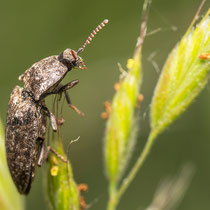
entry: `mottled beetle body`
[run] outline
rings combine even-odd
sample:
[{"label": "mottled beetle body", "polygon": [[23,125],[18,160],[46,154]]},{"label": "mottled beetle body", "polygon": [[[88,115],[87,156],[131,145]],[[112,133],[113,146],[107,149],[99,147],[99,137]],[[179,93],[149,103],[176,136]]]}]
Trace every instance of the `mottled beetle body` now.
[{"label": "mottled beetle body", "polygon": [[36,167],[39,157],[46,130],[46,114],[41,105],[34,102],[34,101],[31,97],[23,88],[16,86],[13,90],[8,104],[6,134],[6,144],[7,160],[10,172],[14,182],[18,190],[22,194],[27,194],[29,191],[33,180],[35,175]]},{"label": "mottled beetle body", "polygon": [[11,94],[8,106],[6,126],[6,146],[7,160],[10,172],[14,182],[18,190],[21,194],[28,194],[35,175],[36,165],[41,166],[44,161],[47,157],[48,152],[51,151],[64,162],[67,162],[48,145],[46,153],[44,150],[44,138],[46,131],[46,118],[49,117],[53,131],[57,131],[57,122],[55,117],[47,108],[44,101],[46,96],[53,94],[57,94],[64,93],[69,107],[75,110],[78,114],[83,115],[71,102],[70,97],[66,91],[78,84],[79,80],[73,80],[65,85],[59,84],[62,80],[71,69],[77,66],[81,69],[87,68],[82,60],[83,59],[77,55],[83,51],[86,45],[89,44],[92,39],[97,32],[104,27],[108,20],[104,20],[90,35],[81,48],[76,51],[69,49],[64,50],[60,55],[51,56],[43,59],[40,61],[35,63],[20,76],[19,80],[24,82],[24,89],[20,87],[16,86]]},{"label": "mottled beetle body", "polygon": [[42,99],[52,92],[54,90],[69,71],[76,66],[78,66],[82,63],[82,59],[79,57],[75,51],[70,49],[66,49],[64,52],[59,55],[55,56],[52,56],[45,58],[38,62],[34,64],[22,74],[19,78],[19,80],[23,81],[25,85],[23,86],[31,93],[32,93],[35,100],[38,101]]}]

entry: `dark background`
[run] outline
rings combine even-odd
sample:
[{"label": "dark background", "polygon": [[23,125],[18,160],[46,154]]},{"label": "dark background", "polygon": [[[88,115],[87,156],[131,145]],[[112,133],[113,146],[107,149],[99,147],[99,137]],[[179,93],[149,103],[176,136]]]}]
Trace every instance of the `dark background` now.
[{"label": "dark background", "polygon": [[[0,112],[3,121],[5,124],[7,105],[10,93],[15,85],[24,86],[18,80],[18,76],[34,63],[47,56],[57,54],[69,47],[76,50],[81,46],[88,35],[103,19],[107,18],[111,21],[104,30],[99,33],[92,43],[81,55],[88,67],[86,71],[74,70],[66,76],[64,83],[74,79],[80,79],[80,84],[69,91],[74,104],[87,114],[84,119],[65,106],[64,115],[66,122],[63,128],[64,141],[67,142],[80,136],[80,141],[72,145],[70,153],[75,178],[78,183],[88,183],[89,189],[86,198],[87,202],[93,204],[91,209],[105,209],[107,201],[107,182],[104,174],[103,155],[103,138],[105,122],[100,118],[100,114],[103,110],[103,102],[114,95],[113,84],[118,81],[119,75],[117,64],[119,62],[125,67],[127,59],[132,56],[139,30],[141,10],[143,1],[138,0],[124,1],[126,0],[88,1],[47,0],[25,1],[14,1],[1,1],[0,12],[0,24],[1,28],[0,39],[0,93],[1,97]],[[120,210],[135,209],[142,209],[149,205],[160,180],[166,176],[175,174],[185,162],[192,162],[196,168],[195,176],[189,189],[178,209],[185,210],[210,209],[210,203],[210,130],[210,86],[207,87],[185,113],[163,134],[159,136],[146,163],[123,197],[119,206]],[[149,21],[148,32],[160,27],[162,31],[146,38],[143,49],[143,61],[144,77],[142,91],[145,98],[141,108],[141,122],[138,143],[134,152],[134,160],[138,155],[149,133],[149,106],[155,85],[159,75],[148,60],[151,53],[156,53],[154,59],[161,69],[169,52],[185,32],[198,8],[201,0],[153,0]],[[30,194],[26,198],[26,209],[46,209],[42,184],[42,170],[39,169]],[[207,2],[202,11],[202,15],[209,8],[210,2]],[[178,27],[176,31],[171,30],[174,26]],[[48,104],[52,103],[49,98]]]}]

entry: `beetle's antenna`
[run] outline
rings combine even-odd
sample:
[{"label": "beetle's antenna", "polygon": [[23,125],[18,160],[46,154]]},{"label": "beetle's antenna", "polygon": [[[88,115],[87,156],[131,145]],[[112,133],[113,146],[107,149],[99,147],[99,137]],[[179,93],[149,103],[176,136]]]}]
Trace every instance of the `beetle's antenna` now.
[{"label": "beetle's antenna", "polygon": [[97,31],[98,33],[100,29],[101,30],[104,26],[105,28],[105,26],[108,22],[108,20],[106,19],[104,20],[103,21],[103,22],[97,26],[95,30],[93,30],[93,31],[89,36],[82,46],[82,47],[78,49],[77,54],[83,51],[85,47],[89,44],[90,44],[90,42],[92,39],[97,33]]}]

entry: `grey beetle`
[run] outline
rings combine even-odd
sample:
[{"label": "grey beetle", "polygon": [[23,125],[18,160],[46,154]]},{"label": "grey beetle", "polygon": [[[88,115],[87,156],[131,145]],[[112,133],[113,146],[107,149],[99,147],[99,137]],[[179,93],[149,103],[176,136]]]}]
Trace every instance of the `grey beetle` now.
[{"label": "grey beetle", "polygon": [[[33,96],[36,101],[40,101],[48,95],[52,93],[58,86],[67,73],[75,67],[79,67],[81,69],[85,69],[86,67],[81,57],[78,56],[79,53],[83,51],[87,44],[89,44],[92,39],[97,32],[108,23],[108,20],[104,20],[101,24],[96,27],[85,42],[82,47],[77,50],[77,52],[71,49],[67,49],[63,51],[60,55],[51,56],[43,59],[34,64],[22,74],[19,78],[19,80],[24,82],[24,86]],[[66,99],[70,107],[80,114],[82,114],[76,107],[71,104],[70,99],[67,92],[65,92]],[[66,85],[72,85],[71,82]]]},{"label": "grey beetle", "polygon": [[58,154],[49,146],[45,152],[45,147],[44,142],[46,130],[46,121],[47,115],[50,119],[51,125],[54,131],[58,130],[57,129],[56,121],[54,117],[47,108],[45,104],[44,100],[38,103],[32,98],[29,92],[22,88],[17,85],[13,90],[11,94],[8,106],[6,125],[6,147],[7,161],[10,172],[13,180],[18,190],[22,194],[28,194],[30,190],[31,184],[34,178],[36,170],[37,165],[41,166],[45,159],[47,158],[49,151],[53,152],[57,156],[63,161],[66,161]]},{"label": "grey beetle", "polygon": [[84,50],[85,46],[91,41],[91,39],[108,21],[104,20],[91,34],[81,48],[76,52],[70,49],[66,49],[64,52],[57,56],[51,56],[40,61],[34,64],[19,77],[19,80],[24,81],[24,88],[17,86],[12,91],[8,105],[6,125],[6,149],[8,166],[14,182],[18,190],[22,194],[28,194],[30,190],[33,179],[34,179],[37,165],[41,166],[50,151],[52,152],[63,161],[67,162],[48,145],[46,152],[44,146],[44,141],[46,130],[46,121],[48,116],[53,130],[53,131],[57,131],[57,123],[54,116],[45,105],[45,97],[52,94],[65,93],[66,100],[70,107],[80,114],[84,114],[72,105],[67,90],[75,86],[80,81],[74,80],[64,85],[60,84],[61,81],[70,70],[76,66],[82,69],[86,68],[84,63],[80,57],[77,54]]},{"label": "grey beetle", "polygon": [[6,127],[6,149],[8,166],[12,177],[15,184],[18,190],[22,194],[26,194],[29,192],[32,181],[34,179],[36,167],[43,143],[46,130],[46,112],[42,107],[43,103],[38,105],[22,87],[16,86],[13,90],[9,101],[7,114]]}]

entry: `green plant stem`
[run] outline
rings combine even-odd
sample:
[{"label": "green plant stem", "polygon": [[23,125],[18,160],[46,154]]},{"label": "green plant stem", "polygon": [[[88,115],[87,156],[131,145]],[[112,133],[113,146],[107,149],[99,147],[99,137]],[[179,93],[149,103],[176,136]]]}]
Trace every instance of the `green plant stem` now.
[{"label": "green plant stem", "polygon": [[138,171],[139,171],[147,157],[148,156],[153,144],[155,139],[158,134],[158,132],[151,132],[145,145],[143,150],[133,167],[128,175],[123,181],[117,192],[113,193],[113,191],[110,195],[110,198],[108,203],[108,207],[107,210],[115,210],[120,199],[128,187],[135,177]]},{"label": "green plant stem", "polygon": [[114,210],[116,206],[116,198],[115,200],[116,194],[116,186],[114,182],[113,181],[110,185],[109,190],[110,199],[109,197],[108,207],[107,210]]}]

